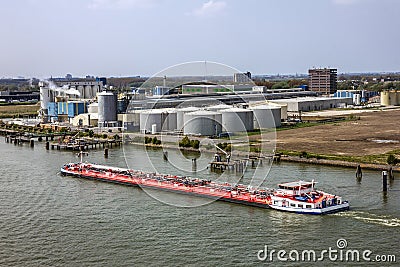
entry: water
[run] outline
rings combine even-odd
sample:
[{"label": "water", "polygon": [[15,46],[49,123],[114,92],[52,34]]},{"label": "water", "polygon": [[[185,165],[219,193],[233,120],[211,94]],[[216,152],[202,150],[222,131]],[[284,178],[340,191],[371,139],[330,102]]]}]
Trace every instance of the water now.
[{"label": "water", "polygon": [[[331,247],[337,249],[336,242],[339,238],[346,238],[349,249],[372,250],[374,254],[395,254],[399,262],[398,244],[400,237],[400,179],[393,180],[385,197],[382,191],[380,172],[364,170],[361,184],[355,180],[355,170],[349,169],[287,163],[274,165],[264,185],[273,186],[277,183],[301,178],[309,180],[314,179],[319,182],[318,187],[345,197],[351,202],[352,211],[324,216],[310,216],[287,213],[220,202],[201,205],[203,200],[167,193],[159,194],[155,196],[169,202],[178,199],[180,204],[185,203],[196,208],[186,208],[171,206],[156,200],[146,192],[137,188],[60,176],[58,172],[61,165],[67,162],[79,160],[71,152],[47,151],[38,142],[34,149],[4,143],[4,138],[0,143],[1,158],[0,165],[1,174],[0,199],[0,266],[217,266],[253,266],[269,264],[257,260],[257,252],[267,246],[272,249],[297,250],[312,249],[318,251]],[[88,159],[93,162],[125,167],[124,150],[110,150],[110,158],[104,159],[102,150],[91,152]],[[130,167],[151,170],[152,166],[146,159],[143,149],[138,147],[130,147],[126,152]],[[156,150],[147,152],[156,169],[168,173],[174,173],[175,169],[169,163],[162,160],[162,151]],[[195,175],[203,178],[218,179],[220,175],[204,170]],[[296,266],[307,264],[296,262],[279,262],[275,256],[273,265]],[[328,260],[317,264],[342,265],[347,264]],[[198,170],[203,167],[208,155],[198,161]],[[244,175],[243,182],[249,182],[253,169]],[[170,151],[169,156],[173,163],[177,155]],[[350,263],[350,265],[359,265],[366,262]]]}]

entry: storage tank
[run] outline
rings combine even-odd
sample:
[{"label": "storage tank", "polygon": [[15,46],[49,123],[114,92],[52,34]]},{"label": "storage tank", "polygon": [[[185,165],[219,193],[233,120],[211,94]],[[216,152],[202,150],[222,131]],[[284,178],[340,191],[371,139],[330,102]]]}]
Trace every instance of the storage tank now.
[{"label": "storage tank", "polygon": [[41,109],[43,110],[47,110],[48,108],[48,103],[50,102],[54,102],[54,92],[49,88],[45,87],[41,87],[40,90],[40,95]]},{"label": "storage tank", "polygon": [[184,123],[183,130],[184,134],[193,134],[197,135],[210,136],[217,135],[222,132],[222,128],[221,123],[222,117],[221,113],[212,111],[199,110],[201,111],[196,111],[184,114]]},{"label": "storage tank", "polygon": [[213,111],[217,111],[225,109],[229,109],[233,107],[225,104],[217,104],[219,105],[215,105],[206,107],[206,110]]},{"label": "storage tank", "polygon": [[382,91],[381,94],[381,105],[384,106],[389,106],[390,104],[390,99],[389,92],[387,91]]},{"label": "storage tank", "polygon": [[93,113],[91,114],[98,113],[98,103],[96,102],[97,103],[93,103],[89,104],[87,108],[88,108],[88,113]]},{"label": "storage tank", "polygon": [[187,113],[197,111],[200,109],[196,107],[187,107],[185,108],[181,108],[176,110],[177,114],[177,130],[179,131],[183,130],[184,120],[184,114]]},{"label": "storage tank", "polygon": [[173,131],[177,130],[177,111],[172,109],[167,111],[167,116],[163,126],[163,130]]},{"label": "storage tank", "polygon": [[275,106],[276,106],[280,107],[281,111],[281,121],[285,121],[287,120],[287,116],[288,108],[287,104],[279,103],[268,102],[268,105]]},{"label": "storage tank", "polygon": [[396,91],[393,91],[389,92],[389,97],[390,105],[396,106],[397,104],[398,106],[397,97],[397,93]]},{"label": "storage tank", "polygon": [[250,108],[253,110],[254,118],[254,128],[257,129],[263,129],[280,127],[281,125],[281,109],[279,106],[269,105],[259,105],[261,106],[257,106]]},{"label": "storage tank", "polygon": [[113,93],[104,91],[98,94],[98,120],[99,124],[106,122],[113,122],[117,121],[117,97]]},{"label": "storage tank", "polygon": [[254,121],[253,111],[248,109],[236,108],[230,108],[232,109],[227,109],[219,111],[222,113],[222,123],[223,131],[230,132],[241,132],[250,131],[254,129],[254,125],[253,119]]},{"label": "storage tank", "polygon": [[156,132],[161,132],[162,128],[168,113],[166,111],[162,110],[145,110],[140,113],[140,131],[143,132],[151,132],[154,130],[152,125],[156,124]]}]

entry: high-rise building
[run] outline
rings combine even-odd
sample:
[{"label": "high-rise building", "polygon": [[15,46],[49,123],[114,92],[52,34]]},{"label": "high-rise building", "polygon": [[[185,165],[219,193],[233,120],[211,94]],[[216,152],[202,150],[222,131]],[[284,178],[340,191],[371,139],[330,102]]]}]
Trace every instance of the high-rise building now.
[{"label": "high-rise building", "polygon": [[247,73],[234,73],[233,77],[233,81],[236,83],[246,83],[251,81],[251,73],[249,72],[245,72]]},{"label": "high-rise building", "polygon": [[310,91],[314,91],[323,94],[332,94],[336,92],[337,88],[337,69],[325,68],[321,69],[309,69],[309,89]]}]

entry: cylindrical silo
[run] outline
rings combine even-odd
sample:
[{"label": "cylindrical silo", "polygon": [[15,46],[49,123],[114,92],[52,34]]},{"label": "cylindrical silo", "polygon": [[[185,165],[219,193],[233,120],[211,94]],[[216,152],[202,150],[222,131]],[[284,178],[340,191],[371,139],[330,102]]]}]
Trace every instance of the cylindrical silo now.
[{"label": "cylindrical silo", "polygon": [[390,96],[388,91],[382,91],[381,94],[381,105],[384,106],[389,106],[390,104]]},{"label": "cylindrical silo", "polygon": [[151,132],[155,129],[152,128],[155,123],[156,126],[156,132],[160,132],[162,131],[162,127],[164,123],[168,113],[163,110],[159,110],[155,109],[156,110],[146,110],[141,112],[140,115],[140,131],[143,132]]},{"label": "cylindrical silo", "polygon": [[227,109],[219,111],[222,113],[222,123],[223,131],[230,132],[241,132],[250,131],[254,129],[253,120],[254,120],[253,111],[248,109],[236,108],[230,108],[232,109]]},{"label": "cylindrical silo", "polygon": [[53,91],[49,88],[45,87],[41,87],[40,90],[40,95],[41,109],[43,110],[47,110],[48,108],[48,103],[50,102],[54,102],[54,95]]},{"label": "cylindrical silo", "polygon": [[171,109],[167,111],[166,119],[163,126],[163,130],[174,131],[177,129],[177,111],[173,109]]},{"label": "cylindrical silo", "polygon": [[98,94],[98,120],[99,124],[107,122],[116,122],[117,120],[117,97],[113,93],[104,91]]},{"label": "cylindrical silo", "polygon": [[396,106],[397,104],[398,106],[397,99],[397,95],[396,91],[390,91],[389,93],[389,97],[390,105]]},{"label": "cylindrical silo", "polygon": [[250,108],[253,110],[254,118],[254,128],[257,129],[263,129],[280,127],[281,125],[281,109],[279,106],[271,105],[259,105],[261,106],[257,106]]},{"label": "cylindrical silo", "polygon": [[183,130],[184,120],[184,114],[187,113],[197,111],[200,109],[196,107],[187,107],[185,108],[181,108],[176,110],[177,112],[177,130],[179,131]]},{"label": "cylindrical silo", "polygon": [[197,111],[184,114],[184,123],[183,130],[184,134],[191,134],[196,135],[211,136],[218,135],[222,130],[221,123],[222,117],[221,113],[217,112],[200,110],[201,111]]},{"label": "cylindrical silo", "polygon": [[89,104],[87,108],[88,108],[88,113],[93,113],[91,114],[95,113],[98,113],[98,103],[97,102]]}]

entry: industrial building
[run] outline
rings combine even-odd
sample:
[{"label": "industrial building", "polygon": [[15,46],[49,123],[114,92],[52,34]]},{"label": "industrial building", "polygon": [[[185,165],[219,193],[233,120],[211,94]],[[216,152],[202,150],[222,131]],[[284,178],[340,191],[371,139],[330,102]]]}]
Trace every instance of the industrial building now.
[{"label": "industrial building", "polygon": [[325,68],[321,69],[309,69],[309,90],[312,91],[317,92],[321,94],[332,94],[336,92],[337,88],[337,69]]},{"label": "industrial building", "polygon": [[345,107],[353,103],[353,98],[340,98],[318,97],[304,97],[302,98],[282,99],[270,100],[270,102],[280,104],[287,104],[287,112],[295,112],[304,111],[302,112],[312,111],[323,110],[332,108]]},{"label": "industrial building", "polygon": [[335,92],[333,96],[339,98],[349,98],[349,97],[353,99],[353,104],[356,105],[360,105],[360,104],[368,102],[369,99],[378,95],[379,93],[375,91],[357,90],[339,90]]}]

